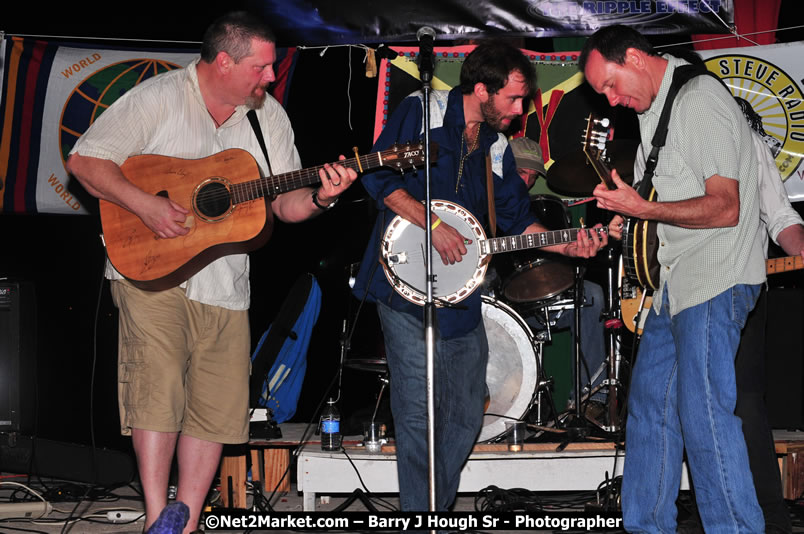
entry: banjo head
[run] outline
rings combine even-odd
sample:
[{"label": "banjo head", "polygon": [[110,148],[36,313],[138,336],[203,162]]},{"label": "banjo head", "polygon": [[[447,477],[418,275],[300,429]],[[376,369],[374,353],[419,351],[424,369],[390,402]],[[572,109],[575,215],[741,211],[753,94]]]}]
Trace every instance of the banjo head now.
[{"label": "banjo head", "polygon": [[[444,265],[434,247],[432,253],[433,269],[433,297],[437,306],[457,303],[467,298],[479,287],[484,278],[487,267],[486,256],[480,253],[478,242],[486,238],[482,227],[472,214],[457,204],[440,200],[432,200],[432,211],[445,223],[453,227],[471,243],[466,244],[467,253],[460,262]],[[425,230],[397,215],[385,230],[381,245],[381,254],[384,273],[392,287],[404,298],[418,305],[425,305],[426,298]]]}]

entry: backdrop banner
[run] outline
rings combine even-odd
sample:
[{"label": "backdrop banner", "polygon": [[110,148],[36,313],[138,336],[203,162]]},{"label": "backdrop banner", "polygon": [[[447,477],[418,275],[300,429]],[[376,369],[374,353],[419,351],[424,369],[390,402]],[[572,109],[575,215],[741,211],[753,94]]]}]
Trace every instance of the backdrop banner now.
[{"label": "backdrop banner", "polygon": [[[197,51],[144,50],[91,46],[73,46],[40,40],[13,38],[4,40],[2,91],[0,98],[0,211],[22,213],[87,213],[80,190],[71,185],[65,167],[66,158],[77,140],[103,111],[130,88],[160,73],[186,66],[197,56]],[[295,49],[277,49],[277,81],[271,93],[283,104],[295,61]]]},{"label": "backdrop banner", "polygon": [[367,2],[356,0],[254,0],[249,4],[274,23],[280,43],[298,45],[319,45],[415,41],[417,32],[423,25],[433,28],[438,39],[448,40],[477,38],[499,35],[538,37],[561,37],[590,35],[600,27],[622,23],[636,25],[646,34],[729,33],[728,28],[734,20],[734,0],[519,0],[407,0],[403,2],[382,2],[379,9],[368,8]]},{"label": "backdrop banner", "polygon": [[[745,101],[762,123],[766,141],[773,151],[791,201],[804,201],[804,101],[801,84],[804,79],[804,65],[799,59],[804,52],[804,42],[786,44],[702,51],[708,68],[724,80],[735,96]],[[561,181],[561,168],[593,173],[574,163],[583,162],[582,143],[589,114],[609,118],[612,124],[615,154],[611,154],[613,161],[632,161],[639,135],[636,115],[630,110],[609,106],[605,98],[594,93],[584,81],[577,67],[577,52],[541,53],[523,50],[533,63],[537,72],[539,90],[520,127],[508,133],[514,136],[526,135],[541,144],[548,175],[554,181]],[[401,100],[421,87],[416,60],[418,47],[391,47],[400,55],[392,60],[384,59],[381,65],[375,121],[374,139],[378,136],[385,122]],[[474,46],[436,47],[433,89],[449,89],[458,84],[461,63]],[[534,192],[551,192],[539,179]],[[632,177],[633,169],[617,168],[622,175]],[[551,173],[551,168],[556,162],[560,165]]]},{"label": "backdrop banner", "polygon": [[705,59],[708,69],[718,75],[729,87],[733,95],[738,98],[761,127],[764,139],[772,151],[791,201],[804,201],[804,169],[801,162],[804,157],[804,97],[801,92],[804,81],[804,64],[801,59],[804,48],[804,42],[700,51]]}]

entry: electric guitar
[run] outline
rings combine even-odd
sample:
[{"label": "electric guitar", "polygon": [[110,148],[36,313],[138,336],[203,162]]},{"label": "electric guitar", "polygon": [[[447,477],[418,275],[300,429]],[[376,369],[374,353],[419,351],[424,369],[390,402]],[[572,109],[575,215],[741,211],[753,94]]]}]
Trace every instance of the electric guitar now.
[{"label": "electric guitar", "polygon": [[[493,254],[572,242],[576,240],[579,231],[596,232],[599,236],[606,233],[607,228],[558,230],[487,239],[481,224],[470,212],[458,204],[443,200],[431,200],[431,210],[445,223],[451,226],[472,242],[465,243],[467,253],[459,263],[444,265],[437,253],[433,250],[433,300],[437,306],[455,304],[469,297],[480,285],[487,269],[489,256]],[[417,305],[425,305],[426,297],[425,230],[400,216],[395,216],[384,232],[381,245],[381,263],[389,283],[401,296]]]},{"label": "electric guitar", "polygon": [[[657,222],[643,220],[633,217],[625,217],[622,238],[622,250],[623,262],[626,276],[644,288],[656,290],[659,283],[660,266],[657,257],[659,242],[657,235]],[[611,178],[611,172],[606,162],[606,151],[605,147],[608,136],[608,119],[599,119],[590,113],[584,137],[584,153],[603,183],[611,190],[617,189]],[[652,189],[648,198],[649,201],[657,201],[656,190]]]},{"label": "electric guitar", "polygon": [[[625,287],[622,292],[620,301],[622,319],[626,327],[630,331],[641,335],[645,319],[651,307],[652,301],[652,291],[643,293],[642,289],[638,287],[631,288]],[[785,256],[787,257],[774,258],[766,260],[766,274],[769,275],[804,269],[804,259],[800,256]]]},{"label": "electric guitar", "polygon": [[[190,230],[185,236],[161,240],[133,213],[113,203],[100,200],[100,212],[104,240],[109,260],[116,269],[136,286],[148,290],[163,290],[179,285],[213,261],[225,255],[248,252],[265,244],[271,235],[273,224],[273,215],[267,198],[308,186],[320,183],[319,166],[262,178],[257,163],[251,154],[241,149],[229,149],[201,159],[186,159],[157,155],[139,155],[128,158],[121,167],[126,178],[148,193],[169,198],[190,211],[184,224]],[[425,152],[422,142],[391,146],[388,150],[336,162],[360,173],[383,166],[403,170],[424,164]],[[438,148],[436,143],[431,143],[430,160],[435,161]]]}]

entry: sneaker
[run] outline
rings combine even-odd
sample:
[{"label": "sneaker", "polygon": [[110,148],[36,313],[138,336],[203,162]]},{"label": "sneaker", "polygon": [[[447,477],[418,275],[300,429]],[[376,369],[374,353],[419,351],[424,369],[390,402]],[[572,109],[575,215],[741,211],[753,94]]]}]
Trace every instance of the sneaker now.
[{"label": "sneaker", "polygon": [[157,519],[146,532],[146,534],[180,534],[183,530],[189,518],[189,508],[183,502],[175,501],[167,505],[162,511]]}]

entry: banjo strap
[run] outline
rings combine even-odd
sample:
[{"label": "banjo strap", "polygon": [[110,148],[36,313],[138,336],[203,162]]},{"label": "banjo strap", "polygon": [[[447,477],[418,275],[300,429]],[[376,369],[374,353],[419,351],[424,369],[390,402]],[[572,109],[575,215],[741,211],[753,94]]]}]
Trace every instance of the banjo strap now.
[{"label": "banjo strap", "polygon": [[489,232],[492,238],[496,237],[496,217],[494,197],[494,187],[491,157],[490,153],[486,153],[486,158],[487,193],[488,201],[488,214]]}]

